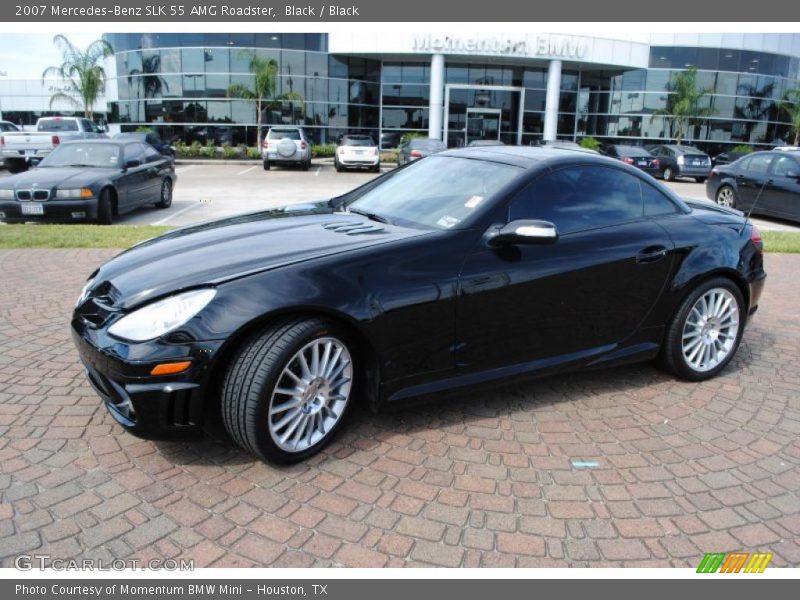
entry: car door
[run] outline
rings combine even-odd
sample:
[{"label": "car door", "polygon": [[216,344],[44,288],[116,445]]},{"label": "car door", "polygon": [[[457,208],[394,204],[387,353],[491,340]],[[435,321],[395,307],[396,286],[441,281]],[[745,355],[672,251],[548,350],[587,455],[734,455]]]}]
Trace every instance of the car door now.
[{"label": "car door", "polygon": [[143,192],[144,196],[142,200],[143,203],[154,203],[160,201],[160,193],[162,178],[162,170],[164,163],[164,157],[154,148],[147,144],[143,144],[144,162],[147,167],[145,174],[145,188]]},{"label": "car door", "polygon": [[125,144],[123,151],[123,173],[120,179],[118,189],[120,196],[120,204],[119,209],[121,213],[131,210],[142,204],[144,200],[148,184],[148,176],[146,172],[149,167],[144,162],[144,145],[139,142]]},{"label": "car door", "polygon": [[506,220],[537,219],[555,223],[560,238],[552,245],[526,245],[493,249],[480,242],[467,257],[461,273],[456,321],[457,327],[456,358],[459,367],[467,372],[485,370],[534,361],[557,364],[611,349],[634,333],[660,295],[669,273],[673,244],[664,229],[644,216],[640,178],[616,168],[601,166],[576,166],[539,176],[509,203]]},{"label": "car door", "polygon": [[771,164],[769,177],[764,195],[769,196],[771,205],[776,214],[796,220],[800,219],[800,160],[790,154],[776,154]]},{"label": "car door", "polygon": [[754,212],[772,213],[775,208],[774,202],[765,191],[770,167],[774,154],[769,152],[760,152],[754,154],[743,161],[735,174],[737,193],[737,208],[747,211],[751,209],[758,197],[758,202]]}]

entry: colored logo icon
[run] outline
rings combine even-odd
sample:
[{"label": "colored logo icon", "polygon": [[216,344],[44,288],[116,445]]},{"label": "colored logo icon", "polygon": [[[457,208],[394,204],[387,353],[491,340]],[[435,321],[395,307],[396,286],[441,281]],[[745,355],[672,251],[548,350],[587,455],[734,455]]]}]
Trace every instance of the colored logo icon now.
[{"label": "colored logo icon", "polygon": [[696,573],[763,573],[773,557],[773,553],[749,553],[739,552],[737,553],[708,553],[704,556],[697,569]]}]

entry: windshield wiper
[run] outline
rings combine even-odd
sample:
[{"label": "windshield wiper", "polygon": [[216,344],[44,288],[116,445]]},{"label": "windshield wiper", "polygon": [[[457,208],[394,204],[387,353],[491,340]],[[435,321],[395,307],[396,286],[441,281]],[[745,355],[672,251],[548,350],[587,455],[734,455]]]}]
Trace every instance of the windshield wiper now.
[{"label": "windshield wiper", "polygon": [[366,217],[371,220],[386,224],[390,224],[390,222],[387,218],[375,213],[364,211],[357,209],[348,208],[348,212],[361,215]]}]

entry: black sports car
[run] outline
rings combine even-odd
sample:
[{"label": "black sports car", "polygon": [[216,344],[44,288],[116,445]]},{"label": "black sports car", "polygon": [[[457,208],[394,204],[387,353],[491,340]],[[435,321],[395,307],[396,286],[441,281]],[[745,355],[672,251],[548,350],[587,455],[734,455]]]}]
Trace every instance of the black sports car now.
[{"label": "black sports car", "polygon": [[119,424],[144,437],[172,436],[221,423],[237,444],[263,458],[285,463],[315,454],[331,437],[358,396],[375,408],[413,398],[555,372],[622,364],[659,357],[666,369],[688,380],[704,380],[720,372],[737,350],[748,316],[755,312],[765,279],[759,233],[739,212],[707,204],[688,205],[643,172],[607,157],[558,149],[499,146],[446,151],[392,171],[332,200],[256,213],[180,229],[132,247],[92,273],[79,299],[72,320],[73,336],[89,378]]},{"label": "black sports car", "polygon": [[172,160],[163,156],[150,146],[134,139],[66,142],[60,145],[44,159],[35,169],[0,180],[0,221],[9,222],[40,221],[92,221],[102,224],[111,224],[115,216],[152,203],[158,208],[168,208],[172,202],[172,193],[177,178]]},{"label": "black sports car", "polygon": [[721,165],[713,168],[706,184],[707,197],[722,206],[735,208],[759,214],[800,222],[800,151],[765,151],[751,153],[729,165]]}]

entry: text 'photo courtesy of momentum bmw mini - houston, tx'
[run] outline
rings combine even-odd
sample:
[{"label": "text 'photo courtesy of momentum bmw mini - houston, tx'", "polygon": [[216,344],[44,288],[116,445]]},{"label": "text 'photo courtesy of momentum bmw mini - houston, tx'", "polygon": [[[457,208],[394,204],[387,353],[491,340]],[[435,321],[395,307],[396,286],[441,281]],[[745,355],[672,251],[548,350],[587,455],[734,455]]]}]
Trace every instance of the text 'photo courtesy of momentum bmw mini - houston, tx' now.
[{"label": "text 'photo courtesy of momentum bmw mini - houston, tx'", "polygon": [[711,204],[685,202],[640,169],[601,155],[562,149],[483,146],[442,152],[391,171],[342,196],[182,228],[132,247],[92,273],[75,307],[71,330],[89,379],[116,420],[136,436],[169,438],[222,426],[239,446],[270,462],[296,462],[314,454],[330,441],[354,403],[361,400],[376,411],[387,404],[532,376],[654,359],[678,378],[699,382],[718,374],[735,355],[749,318],[757,309],[765,278],[760,233],[739,211]]}]

